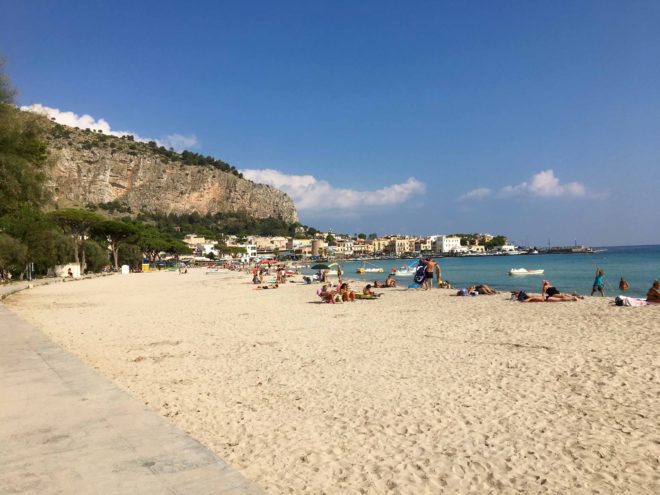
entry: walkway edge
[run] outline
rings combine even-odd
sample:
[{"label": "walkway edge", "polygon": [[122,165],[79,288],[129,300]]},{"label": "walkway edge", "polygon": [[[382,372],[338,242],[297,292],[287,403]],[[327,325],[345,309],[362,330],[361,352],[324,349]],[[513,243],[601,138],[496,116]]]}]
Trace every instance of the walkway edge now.
[{"label": "walkway edge", "polygon": [[49,494],[61,493],[148,494],[237,494],[257,495],[263,492],[201,444],[184,433],[50,340],[43,334],[0,304],[0,446],[0,494],[20,493]]}]

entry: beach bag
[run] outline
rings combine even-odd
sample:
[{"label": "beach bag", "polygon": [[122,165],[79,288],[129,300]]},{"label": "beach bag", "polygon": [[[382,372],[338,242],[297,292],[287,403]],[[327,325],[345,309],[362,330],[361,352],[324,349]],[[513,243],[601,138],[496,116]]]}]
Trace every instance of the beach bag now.
[{"label": "beach bag", "polygon": [[414,277],[414,281],[418,284],[420,284],[424,283],[425,279],[425,272],[426,268],[425,266],[420,264],[416,269]]}]

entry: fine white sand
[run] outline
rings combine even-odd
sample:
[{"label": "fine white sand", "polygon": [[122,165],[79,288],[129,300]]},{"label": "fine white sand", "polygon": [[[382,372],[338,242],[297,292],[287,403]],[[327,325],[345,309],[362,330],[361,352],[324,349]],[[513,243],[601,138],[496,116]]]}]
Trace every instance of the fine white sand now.
[{"label": "fine white sand", "polygon": [[276,290],[254,290],[246,274],[207,275],[200,269],[186,275],[174,273],[134,274],[40,287],[9,297],[7,305],[50,337],[206,445],[270,493],[598,493],[658,493],[660,449],[660,307],[625,308],[611,305],[611,299],[589,298],[579,302],[525,304],[509,301],[507,295],[454,298],[453,291],[387,290],[380,300],[331,305],[318,303],[316,285],[288,284]]}]

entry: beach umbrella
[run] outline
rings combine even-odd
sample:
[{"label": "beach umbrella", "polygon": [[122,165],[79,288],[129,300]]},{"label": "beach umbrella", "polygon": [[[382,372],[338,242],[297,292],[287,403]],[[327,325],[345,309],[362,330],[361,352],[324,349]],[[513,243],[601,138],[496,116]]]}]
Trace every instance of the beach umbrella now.
[{"label": "beach umbrella", "polygon": [[316,270],[320,270],[329,269],[329,266],[326,264],[316,264],[312,266],[311,269]]}]

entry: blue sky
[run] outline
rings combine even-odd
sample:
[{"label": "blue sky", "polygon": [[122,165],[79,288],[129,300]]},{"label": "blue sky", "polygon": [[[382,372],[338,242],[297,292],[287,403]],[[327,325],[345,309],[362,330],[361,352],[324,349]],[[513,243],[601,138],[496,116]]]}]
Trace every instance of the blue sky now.
[{"label": "blue sky", "polygon": [[640,1],[330,2],[301,1],[241,2],[114,2],[0,0],[0,54],[7,59],[6,70],[19,91],[19,105],[42,105],[60,119],[125,132],[221,158],[256,180],[274,183],[294,196],[303,223],[344,232],[437,234],[476,231],[505,234],[518,243],[602,245],[660,243],[660,216],[657,212],[660,162],[660,1]]}]

